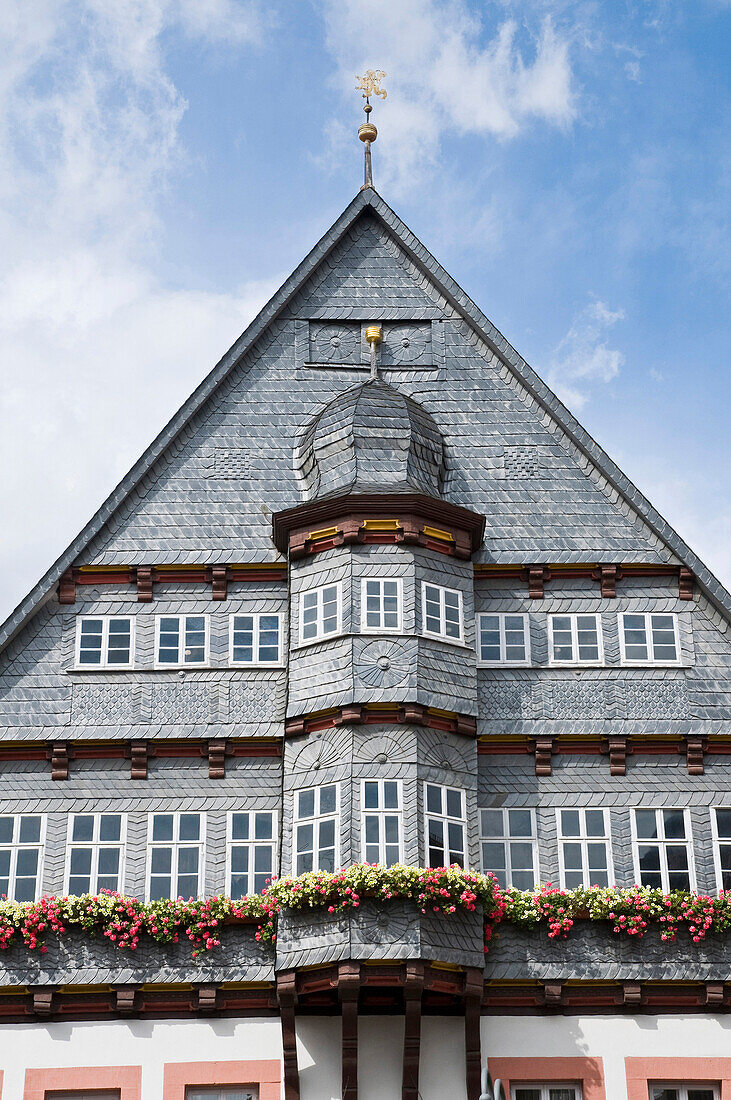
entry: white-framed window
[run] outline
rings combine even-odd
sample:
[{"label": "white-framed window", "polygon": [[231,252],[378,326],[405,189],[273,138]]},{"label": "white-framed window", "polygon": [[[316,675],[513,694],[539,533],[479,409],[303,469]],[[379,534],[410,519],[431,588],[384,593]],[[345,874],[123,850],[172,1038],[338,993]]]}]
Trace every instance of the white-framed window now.
[{"label": "white-framed window", "polygon": [[319,787],[300,790],[295,793],[294,840],[294,871],[296,875],[309,871],[335,871],[339,860],[339,784],[329,784]]},{"label": "white-framed window", "polygon": [[362,782],[361,794],[362,798],[362,857],[365,862],[389,866],[402,862],[402,785],[400,780],[378,779],[369,779]]},{"label": "white-framed window", "polygon": [[103,889],[123,893],[124,848],[126,825],[126,816],[121,813],[70,814],[65,873],[65,892],[72,895],[97,894]]},{"label": "white-framed window", "polygon": [[577,1083],[570,1083],[550,1082],[548,1083],[538,1083],[516,1084],[512,1085],[511,1092],[512,1100],[581,1100],[582,1096],[581,1086]]},{"label": "white-framed window", "polygon": [[636,878],[641,885],[661,889],[665,892],[676,890],[690,890],[694,888],[694,872],[691,849],[691,830],[688,810],[683,808],[668,808],[656,809],[636,808],[632,816],[633,845]]},{"label": "white-framed window", "polygon": [[670,665],[679,664],[680,652],[677,615],[673,614],[637,613],[623,613],[619,615],[621,664]]},{"label": "white-framed window", "polygon": [[568,889],[580,887],[607,886],[613,884],[613,875],[609,813],[606,809],[583,808],[579,809],[557,809],[560,877],[562,887]]},{"label": "white-framed window", "polygon": [[41,881],[46,820],[44,815],[32,814],[0,815],[0,896],[19,902],[37,900]]},{"label": "white-framed window", "polygon": [[147,896],[149,900],[199,897],[202,890],[202,874],[204,859],[205,815],[198,813],[175,812],[171,813],[150,813],[148,820],[148,871]]},{"label": "white-framed window", "polygon": [[481,613],[477,617],[477,643],[478,665],[521,666],[531,665],[530,646],[529,619],[527,614]]},{"label": "white-framed window", "polygon": [[463,600],[461,591],[434,584],[422,582],[422,629],[424,634],[458,642],[463,641]]},{"label": "white-framed window", "polygon": [[276,813],[270,810],[233,811],[228,814],[227,876],[227,891],[231,898],[242,898],[249,894],[261,894],[275,870],[276,841]]},{"label": "white-framed window", "polygon": [[648,1100],[719,1100],[719,1092],[718,1085],[711,1083],[689,1083],[675,1082],[669,1083],[650,1083]]},{"label": "white-framed window", "polygon": [[714,860],[718,890],[731,890],[731,807],[716,807],[711,810],[712,832],[713,838]]},{"label": "white-framed window", "polygon": [[325,637],[340,633],[342,616],[342,584],[339,582],[300,592],[300,640],[304,642],[315,641]]},{"label": "white-framed window", "polygon": [[554,665],[601,665],[604,661],[601,616],[593,614],[554,614],[548,616],[549,632],[549,664]]},{"label": "white-framed window", "polygon": [[278,614],[255,613],[231,614],[229,621],[229,659],[232,666],[277,666],[281,664],[282,633],[282,617]]},{"label": "white-framed window", "polygon": [[135,618],[126,616],[82,616],[76,620],[76,642],[75,665],[80,668],[130,668],[134,665]]},{"label": "white-framed window", "polygon": [[402,628],[403,585],[401,579],[363,577],[361,584],[361,632],[400,632]]},{"label": "white-framed window", "polygon": [[466,830],[466,802],[464,790],[425,782],[424,787],[425,815],[425,829],[428,867],[450,866],[455,863],[463,867],[467,867]]},{"label": "white-framed window", "polygon": [[533,889],[537,881],[537,838],[535,812],[532,808],[495,808],[480,810],[481,857],[483,873],[492,872],[502,888],[513,887],[520,890]]},{"label": "white-framed window", "polygon": [[209,616],[197,615],[161,615],[156,617],[156,667],[179,667],[191,665],[206,665],[209,659]]}]

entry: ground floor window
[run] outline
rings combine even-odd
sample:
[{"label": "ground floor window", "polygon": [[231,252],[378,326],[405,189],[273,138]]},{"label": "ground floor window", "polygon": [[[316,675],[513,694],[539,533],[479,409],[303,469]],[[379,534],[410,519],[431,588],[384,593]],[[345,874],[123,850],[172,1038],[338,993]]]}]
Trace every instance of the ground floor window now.
[{"label": "ground floor window", "polygon": [[90,1090],[84,1090],[80,1091],[45,1091],[45,1100],[120,1100],[120,1092],[117,1090],[108,1090],[102,1091]]},{"label": "ground floor window", "polygon": [[687,1084],[677,1082],[673,1083],[665,1083],[649,1084],[649,1100],[718,1100],[718,1090],[716,1086],[711,1084]]},{"label": "ground floor window", "polygon": [[536,1083],[519,1085],[512,1085],[512,1100],[581,1100],[581,1090],[579,1085],[575,1084],[557,1083],[553,1082],[549,1084]]},{"label": "ground floor window", "polygon": [[241,1087],[209,1088],[196,1087],[186,1089],[186,1100],[258,1100],[258,1089],[245,1086]]}]

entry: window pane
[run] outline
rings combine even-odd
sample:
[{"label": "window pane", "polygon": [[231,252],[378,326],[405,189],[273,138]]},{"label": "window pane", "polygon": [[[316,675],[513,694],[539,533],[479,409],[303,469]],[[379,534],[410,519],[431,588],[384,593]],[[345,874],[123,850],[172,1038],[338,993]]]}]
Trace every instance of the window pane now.
[{"label": "window pane", "polygon": [[33,815],[24,815],[20,817],[19,840],[20,843],[36,843],[40,841],[41,823],[41,817]]},{"label": "window pane", "polygon": [[91,841],[93,838],[94,819],[92,815],[76,815],[73,822],[72,837],[73,841]]},{"label": "window pane", "polygon": [[504,870],[506,867],[506,853],[504,844],[500,842],[483,842],[482,849],[483,867],[488,871]]},{"label": "window pane", "polygon": [[312,789],[298,792],[298,804],[297,815],[300,819],[310,817],[314,815],[314,807],[315,791]]},{"label": "window pane", "polygon": [[656,814],[654,810],[649,810],[639,809],[635,811],[635,817],[637,836],[643,839],[656,839],[658,836]]},{"label": "window pane", "polygon": [[384,795],[384,799],[383,804],[385,809],[393,809],[397,808],[399,803],[398,792],[398,783],[395,781],[384,781],[383,787]]},{"label": "window pane", "polygon": [[605,819],[603,810],[586,810],[585,815],[587,836],[592,837],[605,836]]},{"label": "window pane", "polygon": [[178,617],[161,617],[159,625],[159,644],[158,659],[160,663],[178,663],[179,632],[180,628]]},{"label": "window pane", "polygon": [[662,810],[663,815],[665,836],[666,839],[685,839],[685,815],[682,809]]},{"label": "window pane", "polygon": [[173,839],[173,823],[174,819],[172,814],[156,814],[153,818],[153,826],[152,837],[153,841],[168,841]]},{"label": "window pane", "polygon": [[731,838],[731,808],[722,808],[715,811],[716,815],[717,829],[719,837]]},{"label": "window pane", "polygon": [[561,810],[561,831],[563,836],[580,836],[580,815],[578,810]]},{"label": "window pane", "polygon": [[442,792],[439,786],[427,783],[426,792],[427,811],[434,813],[441,813],[442,809]]},{"label": "window pane", "polygon": [[331,785],[320,788],[319,810],[321,814],[335,812],[336,808],[337,792],[335,785]]},{"label": "window pane", "polygon": [[121,815],[102,815],[100,821],[100,828],[99,837],[101,841],[119,841],[121,836]]},{"label": "window pane", "polygon": [[253,616],[234,616],[233,637],[233,661],[243,663],[249,663],[253,662],[254,621]]},{"label": "window pane", "polygon": [[463,813],[462,804],[462,791],[447,788],[446,794],[447,814],[452,817],[462,817]]},{"label": "window pane", "polygon": [[570,661],[574,658],[571,624],[571,620],[569,616],[552,616],[552,623],[553,647],[553,659],[557,661]]},{"label": "window pane", "polygon": [[364,807],[367,809],[376,809],[378,806],[378,781],[366,781],[364,784]]},{"label": "window pane", "polygon": [[502,810],[481,810],[481,832],[483,836],[492,837],[498,837],[503,835],[503,815]]},{"label": "window pane", "polygon": [[180,828],[179,837],[181,841],[197,840],[200,836],[200,815],[196,814],[181,814],[180,819]]},{"label": "window pane", "polygon": [[201,616],[186,616],[184,663],[204,662],[205,658],[205,618]]},{"label": "window pane", "polygon": [[512,837],[530,837],[533,833],[531,810],[514,809],[508,811],[509,832]]},{"label": "window pane", "polygon": [[0,843],[12,843],[13,838],[14,820],[13,816],[4,816],[0,818]]},{"label": "window pane", "polygon": [[101,664],[102,652],[103,620],[98,619],[81,620],[80,633],[79,664]]},{"label": "window pane", "polygon": [[118,848],[100,848],[98,856],[98,874],[107,878],[114,877],[118,875],[120,852]]},{"label": "window pane", "polygon": [[124,618],[115,618],[109,620],[108,647],[107,660],[109,664],[129,664],[130,656],[131,634],[131,620]]},{"label": "window pane", "polygon": [[623,619],[623,626],[626,658],[634,660],[648,660],[648,654],[645,619],[644,615],[638,614],[624,614]]},{"label": "window pane", "polygon": [[256,839],[272,839],[273,833],[273,816],[271,812],[259,812],[255,814],[254,833]]}]

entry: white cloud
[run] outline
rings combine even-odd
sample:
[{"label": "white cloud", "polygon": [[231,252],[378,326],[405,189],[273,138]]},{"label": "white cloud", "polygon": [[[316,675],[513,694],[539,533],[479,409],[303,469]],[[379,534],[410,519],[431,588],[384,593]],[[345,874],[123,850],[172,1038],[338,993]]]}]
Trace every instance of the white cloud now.
[{"label": "white cloud", "polygon": [[607,333],[624,315],[623,310],[611,311],[604,302],[595,299],[576,316],[567,334],[559,343],[549,357],[545,376],[548,383],[561,399],[575,409],[579,409],[585,404],[594,385],[609,383],[616,377],[625,361],[624,355],[621,351],[608,347],[605,337]]},{"label": "white cloud", "polygon": [[0,7],[0,50],[5,60],[0,75],[0,301],[0,454],[1,562],[0,619],[17,601],[77,532],[140,453],[275,289],[275,282],[247,285],[224,295],[166,286],[155,276],[157,213],[175,172],[186,162],[178,131],[187,104],[166,69],[165,42],[175,32],[218,50],[256,41],[264,24],[255,5],[245,0],[6,0]]},{"label": "white cloud", "polygon": [[559,35],[547,15],[530,42],[524,44],[517,20],[505,17],[490,38],[482,23],[463,0],[373,0],[367,5],[358,0],[326,0],[324,6],[328,49],[337,62],[336,86],[353,101],[354,74],[381,67],[389,75],[384,83],[390,93],[387,109],[375,111],[373,118],[381,129],[379,175],[385,184],[401,193],[418,181],[424,170],[439,160],[442,140],[451,134],[488,136],[509,140],[534,119],[563,128],[571,123],[576,113],[568,40]]}]

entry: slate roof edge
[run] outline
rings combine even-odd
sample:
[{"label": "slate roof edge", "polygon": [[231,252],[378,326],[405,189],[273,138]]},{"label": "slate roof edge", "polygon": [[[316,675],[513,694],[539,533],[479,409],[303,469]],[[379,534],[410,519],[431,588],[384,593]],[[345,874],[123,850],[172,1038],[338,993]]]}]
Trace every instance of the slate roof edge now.
[{"label": "slate roof edge", "polygon": [[51,566],[0,627],[0,653],[35,612],[50,598],[56,583],[146,473],[220,383],[279,314],[354,223],[361,212],[368,206],[399,241],[419,268],[436,283],[453,306],[519,378],[524,386],[630,505],[693,573],[713,604],[731,620],[731,595],[589,434],[389,206],[372,188],[359,191],[347,207],[165,426],[60,557]]},{"label": "slate roof edge", "polygon": [[432,255],[377,193],[369,191],[369,203],[387,229],[396,235],[414,262],[439,288],[450,303],[471,325],[509,369],[513,371],[540,406],[546,410],[572,441],[590,460],[612,486],[667,546],[693,573],[711,602],[731,621],[731,594],[595,440],[582,426],[568,409]]}]

